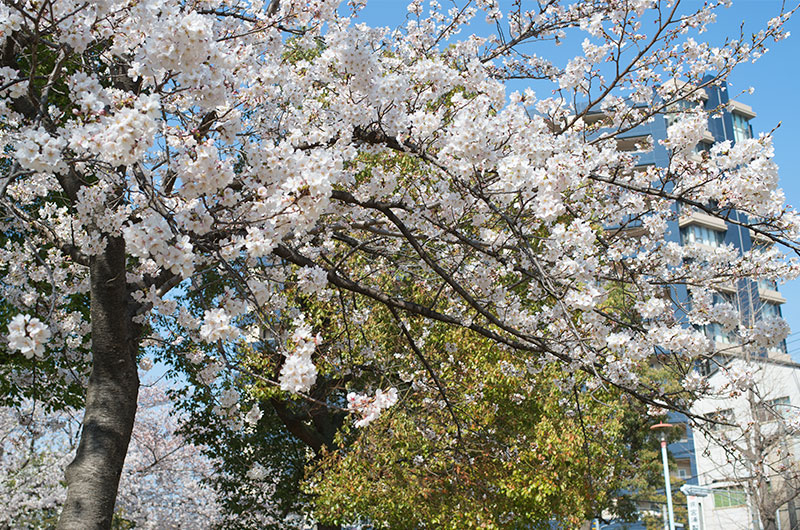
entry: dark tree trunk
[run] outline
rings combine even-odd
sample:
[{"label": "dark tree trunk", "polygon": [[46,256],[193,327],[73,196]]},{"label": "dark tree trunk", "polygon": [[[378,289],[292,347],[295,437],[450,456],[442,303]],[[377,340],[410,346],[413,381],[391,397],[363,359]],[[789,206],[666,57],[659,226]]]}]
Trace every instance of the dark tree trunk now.
[{"label": "dark tree trunk", "polygon": [[[291,434],[313,450],[317,459],[320,455],[322,449],[335,450],[336,446],[334,439],[336,433],[343,423],[345,415],[341,413],[333,413],[325,407],[315,404],[311,404],[300,412],[293,412],[285,401],[273,397],[270,401],[277,415]],[[313,397],[321,401],[326,400],[328,388],[326,380],[320,379],[314,389]],[[316,530],[341,530],[341,524],[332,524],[316,523]],[[307,422],[310,418],[311,422]]]},{"label": "dark tree trunk", "polygon": [[88,386],[81,438],[75,459],[66,469],[68,495],[57,526],[58,530],[85,530],[108,529],[111,525],[120,477],[132,431],[136,409],[139,383],[136,362],[140,329],[133,321],[128,304],[125,262],[125,244],[121,238],[110,238],[105,251],[90,260],[92,350],[93,358],[92,371]]}]

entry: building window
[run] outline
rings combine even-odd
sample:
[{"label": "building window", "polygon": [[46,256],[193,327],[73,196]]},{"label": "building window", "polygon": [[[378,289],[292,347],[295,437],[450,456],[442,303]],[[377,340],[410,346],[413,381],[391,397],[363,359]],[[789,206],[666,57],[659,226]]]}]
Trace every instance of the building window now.
[{"label": "building window", "polygon": [[694,243],[699,243],[715,247],[720,247],[724,244],[725,232],[700,225],[693,224],[681,228],[681,241],[683,245]]},{"label": "building window", "polygon": [[726,429],[729,427],[723,424],[733,424],[735,419],[734,413],[732,409],[722,409],[705,415],[705,418],[709,420],[722,423],[709,423],[709,428],[714,431],[721,431]]},{"label": "building window", "polygon": [[786,420],[790,415],[792,411],[792,407],[788,396],[784,396],[769,401],[769,404],[778,416]]},{"label": "building window", "polygon": [[732,344],[737,341],[732,340],[731,334],[724,329],[719,323],[714,322],[703,325],[704,334],[710,339],[717,343]]},{"label": "building window", "polygon": [[690,459],[675,459],[675,476],[680,479],[685,480],[691,477],[691,463]]},{"label": "building window", "polygon": [[788,418],[792,410],[789,396],[778,397],[757,405],[755,413],[756,420],[760,422],[773,421],[780,418],[784,419]]},{"label": "building window", "polygon": [[688,424],[679,424],[675,426],[679,434],[679,438],[675,441],[678,443],[684,443],[688,442]]},{"label": "building window", "polygon": [[762,290],[766,290],[777,291],[778,289],[777,282],[773,280],[769,279],[761,279],[757,281],[758,288]]},{"label": "building window", "polygon": [[768,302],[764,302],[760,309],[760,315],[762,320],[766,319],[782,317],[780,306],[779,304],[772,303]]},{"label": "building window", "polygon": [[[737,343],[734,333],[725,329],[722,325],[716,322],[710,322],[697,328],[702,329],[705,335],[716,343],[731,344]],[[735,298],[731,295],[716,292],[713,293],[712,304],[714,306],[726,303],[731,305],[738,309],[738,305]]]},{"label": "building window", "polygon": [[767,348],[767,353],[768,357],[779,357],[783,355],[787,355],[787,350],[785,345],[785,341],[776,346],[772,346],[774,347]]},{"label": "building window", "polygon": [[752,137],[750,130],[749,121],[747,118],[737,113],[732,113],[733,123],[734,141],[739,142]]},{"label": "building window", "polygon": [[695,108],[697,104],[687,100],[680,100],[670,105],[665,116],[667,127],[669,127],[678,121],[686,112]]},{"label": "building window", "polygon": [[697,143],[695,147],[693,148],[693,152],[697,154],[700,154],[704,152],[709,152],[712,146],[712,144],[711,144],[706,141],[701,140],[701,141]]},{"label": "building window", "polygon": [[731,488],[733,489],[719,490],[714,490],[714,500],[715,508],[724,508],[742,506],[746,505],[746,494],[742,488]]}]

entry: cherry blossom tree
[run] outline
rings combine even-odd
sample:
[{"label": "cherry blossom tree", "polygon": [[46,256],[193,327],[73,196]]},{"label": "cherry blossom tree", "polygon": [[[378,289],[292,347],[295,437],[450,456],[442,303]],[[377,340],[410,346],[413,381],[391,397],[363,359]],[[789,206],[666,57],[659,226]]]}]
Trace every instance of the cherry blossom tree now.
[{"label": "cherry blossom tree", "polygon": [[[714,344],[676,317],[668,285],[688,284],[701,294],[736,278],[794,278],[799,267],[771,250],[755,249],[740,257],[731,249],[669,243],[664,237],[679,205],[738,224],[798,252],[798,216],[782,202],[769,136],[716,146],[699,161],[689,153],[702,136],[707,116],[690,105],[669,129],[670,165],[636,170],[636,155],[619,149],[616,137],[682,101],[697,102],[702,88],[723,82],[734,66],[763,54],[769,41],[782,39],[787,13],[781,12],[760,32],[711,47],[698,36],[728,1],[710,2],[694,10],[673,1],[639,0],[515,2],[505,10],[495,0],[478,0],[448,7],[411,1],[406,21],[396,29],[368,27],[357,20],[363,1],[309,0],[236,1],[8,0],[0,4],[3,169],[0,191],[3,225],[3,288],[7,349],[22,360],[56,359],[61,374],[87,384],[85,412],[77,453],[66,473],[67,495],[58,528],[108,528],[138,405],[137,362],[142,346],[203,342],[204,378],[212,383],[221,373],[244,372],[308,402],[319,376],[339,373],[351,400],[334,406],[353,413],[362,426],[403,395],[391,385],[359,388],[346,379],[352,363],[347,348],[331,348],[325,328],[313,325],[305,304],[286,294],[287,286],[315,300],[339,300],[341,314],[355,325],[376,306],[386,307],[400,323],[415,318],[470,330],[512,353],[521,370],[551,362],[591,376],[594,384],[618,387],[650,405],[686,408],[680,396],[638,378],[633,366],[657,352],[679,372],[695,356],[714,355]],[[239,349],[261,342],[281,355],[276,375],[242,366]],[[777,318],[745,331],[743,345],[769,345],[785,338],[787,325]],[[536,54],[552,42],[581,42],[577,56],[560,65]],[[603,301],[623,284],[630,303],[618,310]],[[12,366],[17,381],[31,381],[36,362]],[[187,306],[175,294],[202,293],[202,306]],[[226,410],[244,413],[234,392],[226,393]],[[509,93],[507,83],[527,79],[529,88]],[[625,229],[635,222],[644,228],[637,238]],[[156,317],[171,320],[175,326],[154,326]],[[75,308],[88,295],[88,312]],[[632,307],[641,319],[625,318]]]},{"label": "cherry blossom tree", "polygon": [[72,442],[76,439],[77,431],[69,429],[75,425],[67,421],[68,417],[61,414],[45,415],[42,406],[15,407],[0,407],[0,496],[0,527],[7,528],[32,527],[40,527],[48,522],[53,523],[56,519],[58,510],[66,494],[63,484],[63,469],[69,461]]},{"label": "cherry blossom tree", "polygon": [[215,473],[215,463],[204,454],[201,448],[190,443],[177,432],[180,426],[179,418],[162,386],[143,386],[139,395],[138,412],[124,466],[116,508],[119,515],[135,523],[137,528],[212,528],[221,521],[220,501],[208,481]]},{"label": "cherry blossom tree", "polygon": [[[190,443],[177,433],[180,419],[161,385],[143,387],[139,397],[139,410],[121,479],[121,483],[114,517],[119,522],[135,523],[136,528],[211,528],[222,521],[221,500],[208,482],[215,474],[215,461],[204,455],[202,448]],[[67,494],[63,479],[63,469],[75,455],[81,423],[79,415],[69,410],[49,412],[35,402],[26,402],[24,407],[0,407],[2,451],[0,455],[0,523],[4,528],[51,527],[56,521]],[[261,481],[265,498],[270,501],[270,492],[265,481]],[[261,509],[269,515],[269,501]]]}]

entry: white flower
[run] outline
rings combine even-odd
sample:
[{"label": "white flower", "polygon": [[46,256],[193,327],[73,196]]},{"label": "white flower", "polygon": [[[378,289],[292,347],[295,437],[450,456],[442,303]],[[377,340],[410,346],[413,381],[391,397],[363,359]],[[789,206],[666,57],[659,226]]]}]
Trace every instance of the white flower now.
[{"label": "white flower", "polygon": [[710,320],[720,323],[726,330],[732,330],[739,324],[740,318],[739,313],[731,303],[722,303],[713,306],[709,313]]},{"label": "white flower", "polygon": [[240,397],[240,393],[236,390],[232,388],[228,388],[223,391],[220,397],[220,403],[225,409],[230,408],[237,404]]},{"label": "white flower", "polygon": [[249,479],[259,481],[264,479],[268,475],[268,471],[262,464],[256,463],[247,471],[246,475]]},{"label": "white flower", "polygon": [[38,359],[44,356],[44,344],[51,338],[51,333],[48,327],[37,318],[22,314],[14,316],[8,326],[8,335],[9,347],[13,350],[20,351],[25,357],[30,359],[35,355]]},{"label": "white flower", "polygon": [[234,339],[238,336],[238,330],[230,325],[230,318],[223,309],[214,309],[205,311],[204,316],[204,322],[200,329],[200,337],[207,342],[216,342],[217,340]]},{"label": "white flower", "polygon": [[631,338],[628,334],[624,333],[610,333],[606,339],[606,343],[610,349],[619,350],[623,350],[626,345],[630,342]]},{"label": "white flower", "polygon": [[245,246],[250,256],[254,258],[259,258],[268,255],[275,246],[275,242],[269,237],[269,232],[252,227],[247,227],[247,235],[245,238]]},{"label": "white flower", "polygon": [[694,392],[701,392],[707,390],[709,387],[709,381],[697,371],[694,370],[687,374],[682,383],[682,385],[687,391]]},{"label": "white flower", "polygon": [[259,404],[255,404],[248,412],[245,416],[244,421],[248,424],[252,426],[256,425],[263,415],[263,413],[258,405]]},{"label": "white flower", "polygon": [[15,157],[22,167],[39,172],[56,172],[64,168],[65,164],[62,159],[61,152],[67,143],[61,138],[52,136],[42,128],[25,130],[15,145]]},{"label": "white flower", "polygon": [[378,389],[373,397],[358,393],[352,392],[348,393],[347,397],[348,405],[348,410],[359,414],[361,418],[355,421],[354,425],[359,428],[367,425],[379,417],[380,413],[384,410],[392,406],[396,403],[398,398],[397,389],[393,387],[386,391]]},{"label": "white flower", "polygon": [[303,353],[289,355],[281,369],[279,378],[280,388],[285,391],[296,392],[307,392],[312,387],[316,380],[317,370],[310,358],[310,356]]},{"label": "white flower", "polygon": [[665,301],[657,298],[652,298],[645,302],[641,301],[636,304],[636,308],[642,317],[646,319],[656,318],[662,315],[666,307]]},{"label": "white flower", "polygon": [[327,272],[319,266],[312,267],[304,267],[299,270],[297,274],[298,280],[298,287],[300,291],[306,294],[311,294],[318,293],[326,287],[327,283]]},{"label": "white flower", "polygon": [[773,317],[756,322],[754,326],[745,334],[748,339],[752,341],[757,348],[766,348],[777,345],[782,341],[786,339],[790,331],[789,326],[786,321],[778,317]]},{"label": "white flower", "polygon": [[708,126],[708,116],[703,112],[687,112],[679,117],[667,130],[667,135],[668,139],[663,142],[665,146],[677,152],[686,152],[696,146],[701,141]]}]

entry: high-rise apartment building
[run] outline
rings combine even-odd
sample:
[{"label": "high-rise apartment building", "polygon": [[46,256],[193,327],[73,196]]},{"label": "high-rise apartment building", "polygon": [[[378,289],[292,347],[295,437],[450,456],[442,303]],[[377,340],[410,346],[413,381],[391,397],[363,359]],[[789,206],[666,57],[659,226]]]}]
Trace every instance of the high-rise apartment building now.
[{"label": "high-rise apartment building", "polygon": [[[705,110],[711,113],[703,139],[694,147],[695,156],[702,156],[702,151],[707,151],[716,143],[728,140],[734,143],[754,136],[751,121],[757,115],[749,105],[730,99],[725,84],[719,87],[710,87],[697,91]],[[746,228],[697,211],[684,210],[679,213],[678,220],[670,225],[666,239],[682,244],[699,243],[714,247],[730,244],[742,254],[759,245],[771,244]],[[781,295],[775,282],[764,280],[741,279],[724,287],[714,296],[720,301],[728,301],[738,308],[744,323],[749,324],[760,319],[775,316],[781,316],[781,305],[786,301]],[[667,137],[667,128],[678,115],[667,113],[626,133],[619,142],[623,146],[647,143],[653,145],[652,149],[639,156],[639,166],[655,165],[665,167],[669,164],[669,153],[662,143]],[[738,353],[735,342],[718,324],[707,324],[703,330],[707,336],[715,341],[720,352],[734,355]],[[785,351],[787,346],[783,345],[761,353],[762,355],[782,360],[791,360]],[[689,294],[685,286],[677,285],[673,287],[675,298],[683,302],[689,301]],[[732,218],[746,222],[744,214],[732,212]],[[676,105],[684,108],[698,103],[686,101]],[[695,90],[687,85],[683,88],[686,92]]]},{"label": "high-rise apartment building", "polygon": [[[675,414],[669,419],[681,429],[680,439],[668,446],[673,459],[672,476],[698,487],[708,495],[690,499],[689,526],[692,530],[758,529],[748,505],[742,488],[730,474],[726,475],[717,458],[723,448],[716,447],[700,433],[693,432],[683,416]],[[662,142],[667,139],[667,129],[677,117],[677,111],[700,104],[710,113],[707,129],[702,139],[694,148],[694,156],[700,157],[716,143],[728,140],[734,143],[754,136],[751,121],[757,116],[752,107],[730,98],[725,84],[700,90],[687,84],[677,88],[699,95],[698,101],[683,101],[662,115],[624,134],[619,140],[620,149],[633,149],[642,144],[653,146],[639,155],[639,166],[653,165],[667,168],[670,155]],[[685,208],[669,226],[666,239],[681,244],[698,243],[714,247],[731,244],[741,254],[757,246],[771,244],[745,227]],[[714,295],[715,303],[728,302],[737,307],[745,325],[774,316],[781,316],[781,305],[786,301],[781,295],[775,282],[744,278],[723,287]],[[792,362],[784,343],[777,347],[757,353],[760,362],[771,373],[776,373],[775,382],[781,406],[800,405],[800,365]],[[697,368],[713,378],[717,367],[736,362],[743,353],[732,336],[717,323],[704,325],[702,331],[715,342],[719,357]],[[733,410],[739,405],[706,401],[697,404],[704,414]],[[686,285],[674,285],[671,293],[680,303],[690,307],[691,301]],[[642,508],[652,514],[661,513],[660,504],[644,502]],[[759,421],[763,419],[739,412],[739,417],[731,416],[734,421]],[[603,528],[645,529],[644,524],[608,525]],[[733,219],[745,221],[744,214],[732,212]],[[588,121],[601,118],[600,114],[588,117]],[[788,513],[782,519],[789,525]]]}]

